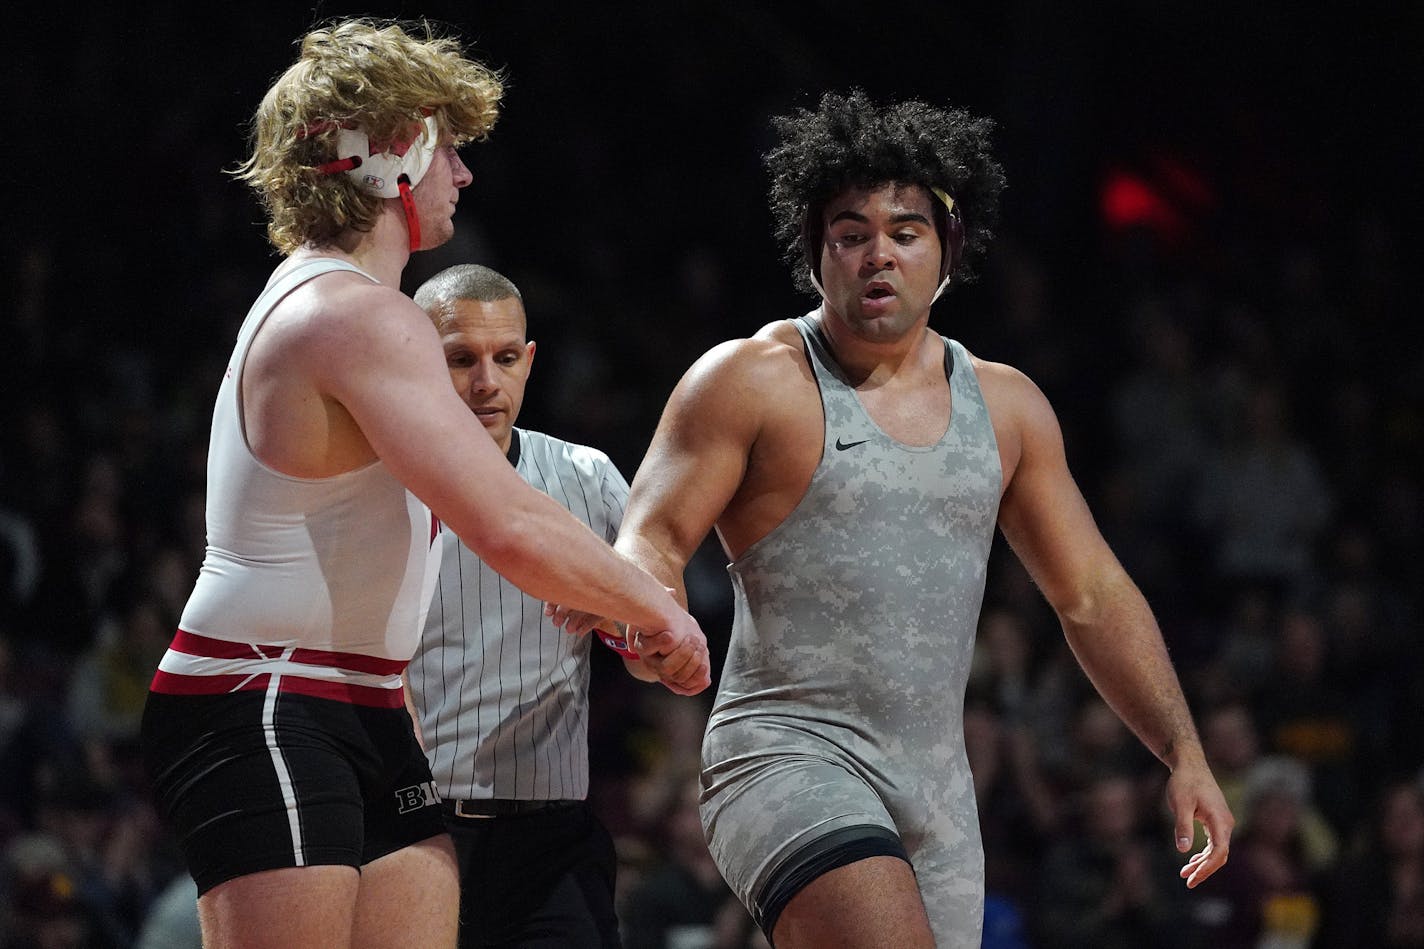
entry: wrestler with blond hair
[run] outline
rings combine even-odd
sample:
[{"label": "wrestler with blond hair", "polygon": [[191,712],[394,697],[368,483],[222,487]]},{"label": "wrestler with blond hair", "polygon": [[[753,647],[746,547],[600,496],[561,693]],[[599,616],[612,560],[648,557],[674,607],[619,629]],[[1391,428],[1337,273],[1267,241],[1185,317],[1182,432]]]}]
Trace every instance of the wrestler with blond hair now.
[{"label": "wrestler with blond hair", "polygon": [[625,559],[559,504],[523,481],[448,381],[440,337],[422,309],[398,290],[410,254],[448,241],[460,192],[472,179],[455,147],[486,136],[498,114],[501,78],[429,27],[356,19],[315,30],[302,39],[300,57],[271,87],[255,116],[252,154],[236,171],[262,197],[271,241],[285,256],[243,322],[216,400],[208,461],[207,548],[202,570],[151,687],[143,725],[144,756],[160,804],[197,884],[205,946],[454,946],[458,900],[455,860],[428,765],[403,704],[402,674],[415,649],[439,569],[440,531],[452,530],[491,567],[534,597],[564,602],[631,625],[645,663],[672,688],[696,692],[710,683],[703,632],[660,583]]}]

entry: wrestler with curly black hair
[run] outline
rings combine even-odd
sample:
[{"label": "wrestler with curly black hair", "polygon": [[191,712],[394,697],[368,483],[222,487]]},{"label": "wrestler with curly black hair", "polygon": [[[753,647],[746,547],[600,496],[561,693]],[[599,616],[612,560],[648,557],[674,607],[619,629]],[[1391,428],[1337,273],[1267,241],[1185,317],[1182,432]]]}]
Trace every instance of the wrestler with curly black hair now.
[{"label": "wrestler with curly black hair", "polygon": [[672,588],[681,586],[683,568],[714,525],[730,559],[736,607],[729,649],[703,743],[700,810],[710,850],[722,874],[778,949],[825,946],[972,949],[979,947],[984,907],[983,852],[964,734],[963,706],[991,547],[999,528],[1059,617],[1074,654],[1111,706],[1171,770],[1166,787],[1179,852],[1189,849],[1197,819],[1211,840],[1180,872],[1193,887],[1225,863],[1233,820],[1210,770],[1153,613],[1104,540],[1070,473],[1057,417],[1045,396],[1021,371],[982,359],[929,328],[931,306],[950,281],[965,278],[990,237],[1003,178],[988,149],[990,121],[912,101],[880,106],[856,91],[775,121],[783,140],[767,155],[778,238],[820,303],[814,311],[715,347],[690,368],[673,392],[632,488],[617,547]]},{"label": "wrestler with curly black hair", "polygon": [[[972,282],[976,276],[974,266],[986,250],[998,220],[998,198],[1005,184],[1003,170],[990,153],[993,121],[955,109],[938,109],[916,99],[878,108],[862,90],[853,90],[849,95],[825,94],[816,110],[800,109],[795,114],[772,119],[782,143],[763,157],[772,178],[770,204],[775,223],[775,237],[783,246],[786,261],[794,266],[798,288],[815,294],[811,274],[819,278],[820,212],[828,200],[851,186],[865,187],[890,182],[908,183],[941,190],[953,198],[963,229],[962,253],[953,270],[956,283]],[[946,240],[948,211],[939,205],[935,221],[942,241]]]}]

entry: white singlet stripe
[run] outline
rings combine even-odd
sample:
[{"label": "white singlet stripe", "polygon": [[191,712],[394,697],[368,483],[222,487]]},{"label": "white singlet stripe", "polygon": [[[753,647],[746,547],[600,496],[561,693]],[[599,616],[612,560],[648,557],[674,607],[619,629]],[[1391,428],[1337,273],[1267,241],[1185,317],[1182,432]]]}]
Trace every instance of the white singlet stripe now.
[{"label": "white singlet stripe", "polygon": [[[292,839],[295,866],[305,866],[299,811],[290,772],[277,740],[275,725],[275,706],[279,692],[281,675],[273,674],[270,679],[265,698],[262,721],[267,745],[271,756],[284,803],[286,807]],[[294,649],[288,648],[282,655],[282,659],[289,658]]]}]

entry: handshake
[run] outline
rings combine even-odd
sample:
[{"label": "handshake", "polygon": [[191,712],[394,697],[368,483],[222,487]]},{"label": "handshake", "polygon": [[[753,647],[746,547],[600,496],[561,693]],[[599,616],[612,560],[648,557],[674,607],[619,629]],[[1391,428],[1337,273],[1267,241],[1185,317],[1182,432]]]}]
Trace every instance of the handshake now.
[{"label": "handshake", "polygon": [[704,634],[694,619],[684,612],[670,628],[656,631],[631,628],[620,622],[548,602],[543,613],[557,626],[572,635],[585,635],[594,630],[603,643],[622,657],[631,674],[644,681],[658,681],[675,694],[694,695],[710,686],[710,659]]}]

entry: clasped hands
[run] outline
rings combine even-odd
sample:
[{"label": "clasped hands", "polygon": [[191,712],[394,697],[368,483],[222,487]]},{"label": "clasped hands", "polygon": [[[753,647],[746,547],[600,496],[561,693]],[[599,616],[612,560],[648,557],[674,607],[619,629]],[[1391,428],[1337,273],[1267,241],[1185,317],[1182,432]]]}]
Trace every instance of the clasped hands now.
[{"label": "clasped hands", "polygon": [[[569,634],[581,636],[598,629],[616,642],[608,644],[630,661],[643,663],[664,686],[676,694],[695,695],[710,686],[710,659],[705,637],[696,623],[689,615],[684,614],[684,622],[673,628],[655,631],[626,626],[611,619],[553,603],[546,603],[544,612],[554,625]],[[632,655],[617,646],[618,641],[624,643]]]}]

